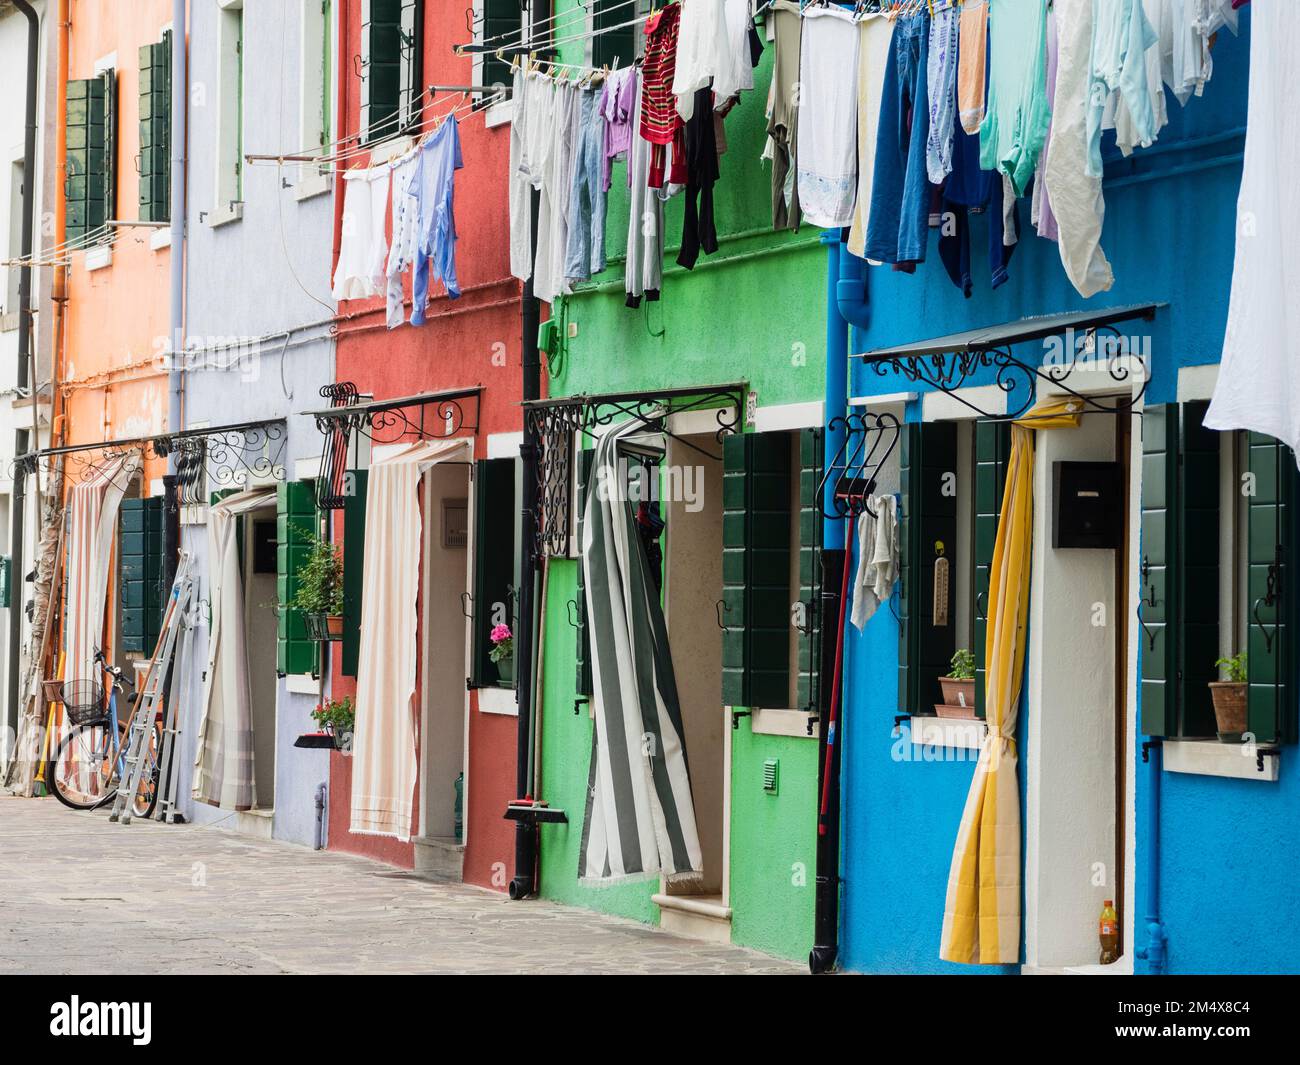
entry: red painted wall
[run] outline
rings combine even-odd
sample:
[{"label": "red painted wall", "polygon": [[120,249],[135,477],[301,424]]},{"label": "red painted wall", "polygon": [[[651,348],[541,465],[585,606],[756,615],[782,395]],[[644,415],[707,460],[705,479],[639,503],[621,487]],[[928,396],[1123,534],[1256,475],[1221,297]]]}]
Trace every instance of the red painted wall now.
[{"label": "red painted wall", "polygon": [[[354,382],[361,392],[384,398],[473,386],[482,386],[475,437],[475,457],[486,456],[488,434],[520,431],[521,362],[520,285],[509,273],[509,218],[506,180],[510,125],[487,129],[482,112],[458,112],[464,168],[457,173],[454,213],[458,239],[456,261],[462,296],[450,301],[438,285],[424,326],[386,329],[383,300],[346,301],[341,305],[336,357],[336,378]],[[514,791],[516,718],[479,713],[475,693],[471,693],[467,768],[465,881],[504,890],[512,871],[514,827],[501,816]],[[451,47],[466,40],[464,0],[426,0],[423,84],[471,84],[473,79],[472,59],[455,57]],[[331,761],[329,847],[408,867],[413,865],[413,846],[381,837],[351,835],[347,830],[351,780],[351,759],[335,754]],[[361,0],[344,0],[340,6],[340,70],[346,74],[338,88],[341,134],[352,135],[360,128],[360,80],[356,73],[361,27]],[[445,114],[462,101],[457,94],[439,94],[431,105],[426,98],[424,133],[435,127],[429,116]],[[355,693],[355,680],[340,675],[336,658],[331,679],[334,697]],[[342,208],[342,181],[336,181],[335,256],[337,261]],[[346,160],[346,166],[366,165],[366,156]],[[340,527],[335,539],[347,550]]]}]

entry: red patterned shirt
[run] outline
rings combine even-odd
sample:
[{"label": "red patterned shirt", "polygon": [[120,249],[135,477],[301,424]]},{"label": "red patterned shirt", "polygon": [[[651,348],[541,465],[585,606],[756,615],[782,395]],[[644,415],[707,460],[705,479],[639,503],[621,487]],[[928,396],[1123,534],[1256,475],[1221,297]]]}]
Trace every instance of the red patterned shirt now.
[{"label": "red patterned shirt", "polygon": [[675,71],[680,15],[680,5],[674,2],[649,18],[644,27],[646,43],[643,65],[642,106],[640,129],[642,138],[653,144],[665,145],[671,143],[681,121],[676,109],[676,101],[671,91]]}]

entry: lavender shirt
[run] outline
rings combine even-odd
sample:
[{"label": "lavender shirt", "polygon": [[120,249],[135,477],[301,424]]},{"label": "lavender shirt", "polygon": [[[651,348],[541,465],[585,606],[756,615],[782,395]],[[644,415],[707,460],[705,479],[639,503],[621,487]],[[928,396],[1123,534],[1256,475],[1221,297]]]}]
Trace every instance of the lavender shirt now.
[{"label": "lavender shirt", "polygon": [[599,113],[605,121],[603,186],[607,192],[611,188],[612,160],[630,149],[633,126],[633,109],[636,97],[636,84],[637,68],[629,67],[613,71],[606,80],[599,105]]}]

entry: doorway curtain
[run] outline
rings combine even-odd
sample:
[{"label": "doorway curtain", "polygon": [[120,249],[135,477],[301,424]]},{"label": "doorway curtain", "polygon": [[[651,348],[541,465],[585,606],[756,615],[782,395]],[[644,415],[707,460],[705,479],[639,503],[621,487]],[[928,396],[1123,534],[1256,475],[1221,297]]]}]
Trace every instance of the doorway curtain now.
[{"label": "doorway curtain", "polygon": [[471,440],[460,438],[400,444],[386,449],[376,448],[368,478],[362,597],[349,831],[356,834],[390,836],[408,843],[412,829],[414,792],[417,774],[416,685],[418,602],[422,531],[423,527],[418,488],[421,477],[434,463],[471,458]]},{"label": "doorway curtain", "polygon": [[619,482],[619,442],[644,429],[640,422],[634,420],[610,430],[597,445],[583,519],[582,553],[593,678],[594,725],[589,784],[581,851],[580,881],[600,886],[626,878],[662,875],[669,883],[699,879],[703,869],[684,739],[684,730],[662,606],[632,507]]},{"label": "doorway curtain", "polygon": [[256,808],[256,797],[251,685],[248,665],[243,576],[239,550],[238,529],[245,513],[275,503],[275,489],[254,489],[230,495],[211,507],[208,516],[210,635],[192,790],[194,800],[225,809],[243,811]]},{"label": "doorway curtain", "polygon": [[948,882],[940,952],[942,959],[959,963],[1014,964],[1020,959],[1020,907],[1021,839],[1016,736],[1020,690],[1024,667],[1032,553],[1035,431],[1079,426],[1083,402],[1074,398],[1044,402],[1013,423],[1010,456],[991,566],[986,651],[986,737],[982,746],[957,835]]}]

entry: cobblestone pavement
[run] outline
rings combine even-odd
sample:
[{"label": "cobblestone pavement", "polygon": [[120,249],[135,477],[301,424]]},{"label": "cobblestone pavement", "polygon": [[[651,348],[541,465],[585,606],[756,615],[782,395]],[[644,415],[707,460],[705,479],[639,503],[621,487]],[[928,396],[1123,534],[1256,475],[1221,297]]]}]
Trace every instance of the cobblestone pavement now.
[{"label": "cobblestone pavement", "polygon": [[107,812],[76,813],[49,799],[27,800],[0,797],[0,973],[338,973],[361,972],[448,973],[798,973],[803,967],[740,948],[690,941],[638,923],[541,901],[512,903],[502,895],[475,887],[426,881],[361,858],[253,839],[219,829],[140,822],[124,827],[108,823]]}]

